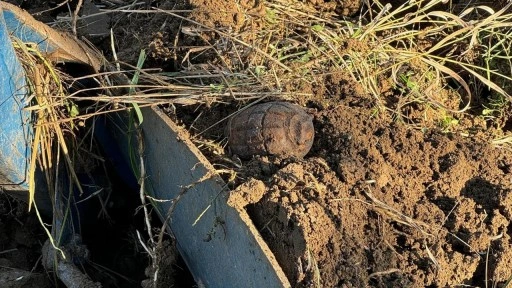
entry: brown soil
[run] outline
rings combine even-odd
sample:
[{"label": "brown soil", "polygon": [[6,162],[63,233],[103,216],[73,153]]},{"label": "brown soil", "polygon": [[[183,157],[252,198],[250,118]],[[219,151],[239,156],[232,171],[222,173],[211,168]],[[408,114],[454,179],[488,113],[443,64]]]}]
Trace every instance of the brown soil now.
[{"label": "brown soil", "polygon": [[509,278],[512,253],[510,227],[512,193],[509,173],[512,154],[460,136],[412,130],[372,118],[366,107],[353,107],[343,104],[331,110],[316,114],[317,139],[312,152],[305,160],[284,166],[267,181],[267,193],[263,200],[249,209],[261,231],[289,277],[301,287],[308,287],[315,283],[315,269],[319,269],[319,280],[322,287],[422,287],[430,285],[442,287],[466,284],[483,285],[487,256],[489,279],[501,283]]},{"label": "brown soil", "polygon": [[[511,276],[512,258],[511,222],[512,184],[510,176],[512,152],[489,146],[481,137],[487,123],[476,117],[460,117],[457,127],[435,129],[435,123],[423,123],[419,120],[425,112],[407,106],[409,118],[405,121],[424,129],[413,129],[376,112],[371,100],[362,94],[357,84],[341,73],[320,76],[315,83],[300,88],[314,93],[313,99],[295,99],[319,110],[314,112],[316,134],[313,149],[304,160],[283,160],[258,157],[244,163],[238,174],[242,179],[258,178],[265,186],[265,194],[259,202],[253,203],[261,195],[247,195],[247,209],[293,285],[297,287],[442,287],[462,285],[484,286],[487,282],[500,286]],[[192,1],[199,12],[191,14],[195,21],[240,30],[239,11],[225,1],[207,1]],[[232,108],[202,111],[179,118],[185,125],[193,123],[192,131],[201,131],[230,112]],[[305,1],[310,5],[329,11],[344,9],[342,14],[353,14],[360,1],[348,3],[335,1]],[[221,7],[229,15],[222,19],[208,17],[208,7]],[[207,138],[222,139],[222,128],[201,135]],[[386,101],[399,101],[391,90],[383,92]],[[218,160],[209,149],[203,149],[213,162]]]}]

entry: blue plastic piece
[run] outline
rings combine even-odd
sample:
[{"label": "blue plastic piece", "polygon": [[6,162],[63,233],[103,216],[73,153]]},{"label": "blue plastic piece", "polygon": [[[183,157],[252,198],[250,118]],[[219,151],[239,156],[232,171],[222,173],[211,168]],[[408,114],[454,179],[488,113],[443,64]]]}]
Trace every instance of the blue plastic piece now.
[{"label": "blue plastic piece", "polygon": [[25,25],[20,19],[16,17],[16,14],[9,10],[3,10],[3,18],[5,22],[8,31],[14,36],[20,40],[25,43],[36,43],[38,46],[38,50],[50,53],[58,49],[57,47],[51,43],[46,35],[41,34],[28,25]]},{"label": "blue plastic piece", "polygon": [[28,161],[30,153],[30,141],[32,130],[30,125],[30,112],[22,110],[28,105],[28,89],[24,70],[19,61],[13,48],[4,16],[8,14],[0,9],[0,120],[0,181],[8,183],[0,183],[0,185],[8,185],[10,184],[19,185],[21,189],[28,189],[27,175],[28,169]]}]

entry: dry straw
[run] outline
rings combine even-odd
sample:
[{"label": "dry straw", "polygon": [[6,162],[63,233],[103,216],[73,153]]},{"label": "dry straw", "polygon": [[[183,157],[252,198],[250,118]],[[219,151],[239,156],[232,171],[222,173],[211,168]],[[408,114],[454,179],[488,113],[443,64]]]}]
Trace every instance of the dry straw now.
[{"label": "dry straw", "polygon": [[[401,114],[400,107],[391,107],[383,97],[382,79],[392,79],[392,86],[401,91],[402,103],[417,103],[450,113],[461,113],[467,111],[476,96],[473,91],[481,91],[483,87],[506,98],[510,97],[512,62],[509,54],[512,35],[512,16],[509,3],[497,12],[486,6],[469,7],[457,13],[437,10],[444,1],[408,1],[396,8],[373,1],[357,19],[346,19],[333,13],[318,11],[305,4],[290,5],[287,0],[265,0],[265,14],[260,16],[264,27],[257,32],[250,29],[233,32],[221,28],[211,27],[183,16],[190,11],[117,9],[101,13],[160,13],[175,17],[188,23],[182,30],[203,40],[209,44],[205,49],[213,51],[221,60],[215,65],[190,64],[186,71],[170,74],[142,69],[143,61],[134,66],[123,63],[123,70],[111,69],[91,76],[99,84],[97,88],[88,88],[72,93],[65,91],[60,72],[32,44],[13,41],[24,65],[34,98],[33,105],[27,108],[35,114],[33,153],[31,157],[30,176],[34,173],[37,158],[44,171],[49,170],[57,155],[64,157],[71,179],[79,186],[64,134],[73,135],[74,123],[101,114],[159,104],[174,105],[206,104],[256,100],[268,97],[282,99],[300,99],[311,95],[288,87],[302,87],[293,83],[321,81],[323,75],[339,71],[351,75],[375,101],[380,110]],[[86,112],[78,115],[75,102],[90,101],[96,102]],[[452,91],[450,99],[439,98],[441,89]],[[33,200],[34,183],[31,176],[30,189],[30,204]],[[213,40],[204,36],[205,31],[217,34]],[[136,75],[130,82],[122,73]],[[510,137],[502,137],[498,143],[507,142]],[[57,146],[62,153],[53,155]],[[246,22],[255,16],[246,14]],[[55,181],[52,176],[46,175],[49,182]],[[83,97],[83,93],[95,95]]]}]

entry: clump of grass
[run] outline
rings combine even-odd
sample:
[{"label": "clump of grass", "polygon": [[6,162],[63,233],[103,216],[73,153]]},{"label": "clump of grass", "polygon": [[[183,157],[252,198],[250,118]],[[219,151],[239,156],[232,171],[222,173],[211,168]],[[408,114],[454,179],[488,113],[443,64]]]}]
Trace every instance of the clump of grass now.
[{"label": "clump of grass", "polygon": [[73,168],[74,166],[71,159],[65,134],[73,132],[72,123],[58,121],[74,115],[77,110],[75,104],[67,99],[61,78],[61,73],[56,70],[52,63],[38,50],[37,46],[22,42],[17,39],[13,39],[13,45],[17,52],[23,66],[28,84],[33,98],[32,105],[26,109],[33,112],[34,116],[33,124],[34,134],[31,150],[29,173],[29,211],[33,203],[35,190],[35,174],[36,166],[38,162],[45,175],[50,193],[56,190],[54,186],[55,180],[56,166],[61,154],[64,159],[72,180],[81,192],[82,190],[76,174]]},{"label": "clump of grass", "polygon": [[50,199],[55,199],[59,174],[59,163],[62,156],[67,169],[68,176],[78,189],[83,192],[74,169],[74,164],[71,158],[71,154],[68,148],[67,133],[74,133],[70,123],[60,123],[59,120],[77,111],[75,105],[66,99],[60,73],[55,68],[52,62],[41,53],[35,44],[23,42],[16,38],[12,38],[13,46],[22,65],[32,98],[31,106],[25,108],[33,113],[33,135],[29,163],[28,179],[29,199],[28,206],[29,210],[34,206],[41,225],[46,232],[52,246],[65,258],[64,252],[58,248],[60,239],[54,236],[61,235],[61,231],[55,231],[53,236],[44,223],[34,202],[34,197],[36,190],[36,169],[38,165],[44,174]]},{"label": "clump of grass", "polygon": [[488,121],[494,123],[497,128],[501,129],[505,127],[508,114],[508,110],[510,106],[510,99],[503,95],[494,93],[489,96],[487,100],[487,104],[483,104],[482,116]]},{"label": "clump of grass", "polygon": [[[476,8],[469,8],[458,15],[433,9],[444,1],[409,1],[398,7],[393,7],[389,4],[383,6],[378,0],[373,3],[357,23],[302,12],[280,4],[269,4],[280,15],[293,15],[294,25],[300,25],[306,36],[289,34],[287,39],[300,43],[295,49],[309,56],[305,65],[311,66],[310,78],[320,71],[333,68],[349,71],[353,78],[362,84],[365,91],[373,96],[377,105],[386,110],[392,109],[394,113],[402,114],[400,105],[390,106],[383,95],[383,80],[390,78],[394,81],[393,86],[399,88],[403,106],[413,102],[431,106],[448,112],[459,113],[466,111],[471,107],[471,99],[480,95],[474,95],[474,85],[481,85],[509,98],[511,93],[502,88],[498,83],[512,80],[507,71],[511,67],[508,47],[512,34],[509,27],[512,22],[512,15],[507,12],[511,4],[496,12],[487,7],[478,7],[487,15],[479,18],[468,17]],[[448,94],[439,91],[447,88],[455,90],[457,99],[439,98]],[[502,69],[494,69],[491,64],[506,62]],[[454,82],[448,87],[448,82]]]},{"label": "clump of grass", "polygon": [[[512,34],[509,27],[512,22],[512,15],[508,12],[511,4],[496,12],[487,7],[469,8],[456,15],[449,12],[433,10],[434,6],[439,4],[443,1],[410,1],[394,9],[374,2],[380,17],[375,17],[367,24],[361,27],[360,32],[352,36],[358,41],[366,41],[372,49],[362,53],[355,51],[348,54],[354,60],[346,63],[376,99],[381,100],[377,84],[381,75],[391,75],[396,84],[397,77],[405,71],[414,75],[417,80],[414,89],[409,88],[405,98],[418,98],[435,107],[454,113],[464,112],[470,108],[472,98],[481,96],[473,94],[477,86],[482,86],[506,97],[510,97],[510,91],[506,91],[498,83],[512,80],[509,74],[503,69],[494,69],[488,64],[503,59],[510,60],[507,50]],[[451,89],[455,89],[460,98],[451,106],[447,99],[439,99],[437,95],[447,95],[439,92],[451,81]],[[476,9],[482,10],[488,16],[468,17]],[[512,67],[509,62],[508,69]]]},{"label": "clump of grass", "polygon": [[[410,109],[424,112],[424,118],[435,117],[432,122],[442,126],[443,120],[468,111],[482,101],[473,101],[485,94],[494,93],[509,99],[512,92],[510,88],[512,62],[510,52],[512,16],[509,3],[497,11],[485,6],[452,7],[441,0],[428,0],[408,1],[397,7],[371,0],[371,5],[363,8],[358,18],[346,18],[334,13],[320,11],[305,3],[293,1],[293,6],[285,0],[269,0],[264,2],[265,13],[256,15],[248,12],[245,16],[244,28],[234,34],[221,27],[211,27],[171,11],[161,11],[187,22],[183,28],[187,35],[203,39],[207,45],[202,49],[188,52],[186,57],[189,61],[196,54],[212,53],[218,60],[210,67],[217,71],[230,71],[214,80],[224,85],[218,90],[229,92],[235,87],[240,92],[258,85],[260,91],[288,93],[276,96],[281,99],[293,100],[304,103],[315,97],[312,92],[303,90],[306,86],[322,85],[326,75],[339,72],[347,74],[360,85],[365,93],[372,96],[379,111],[392,114],[395,118],[422,128],[421,124],[407,113]],[[194,71],[195,75],[207,76],[212,73],[199,64],[191,64],[186,67]],[[247,100],[241,97],[229,97],[222,100],[236,101]],[[216,33],[218,37],[212,41],[211,33]],[[258,32],[253,29],[255,25],[259,27]],[[208,37],[201,35],[206,30]]]}]

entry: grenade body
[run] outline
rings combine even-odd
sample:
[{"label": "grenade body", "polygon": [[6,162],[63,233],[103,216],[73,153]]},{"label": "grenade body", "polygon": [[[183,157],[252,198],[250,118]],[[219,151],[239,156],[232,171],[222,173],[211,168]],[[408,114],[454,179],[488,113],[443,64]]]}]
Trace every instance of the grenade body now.
[{"label": "grenade body", "polygon": [[297,105],[285,102],[269,102],[252,106],[232,117],[229,121],[226,129],[226,133],[228,138],[228,144],[232,152],[242,158],[249,158],[255,155],[270,155],[282,157],[296,157],[303,158],[309,151],[313,143],[314,137],[313,117],[307,113],[303,108]]}]

